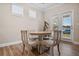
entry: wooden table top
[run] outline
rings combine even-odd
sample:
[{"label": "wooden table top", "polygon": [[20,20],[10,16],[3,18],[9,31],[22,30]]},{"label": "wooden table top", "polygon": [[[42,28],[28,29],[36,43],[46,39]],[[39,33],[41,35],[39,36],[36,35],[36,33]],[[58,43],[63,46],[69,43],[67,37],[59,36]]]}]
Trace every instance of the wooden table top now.
[{"label": "wooden table top", "polygon": [[31,35],[47,35],[52,33],[48,31],[40,31],[38,32],[30,32]]}]

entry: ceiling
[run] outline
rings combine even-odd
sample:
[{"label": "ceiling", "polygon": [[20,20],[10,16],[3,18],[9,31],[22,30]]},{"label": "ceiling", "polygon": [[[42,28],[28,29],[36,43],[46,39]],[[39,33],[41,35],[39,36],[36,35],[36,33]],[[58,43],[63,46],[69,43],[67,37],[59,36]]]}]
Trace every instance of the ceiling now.
[{"label": "ceiling", "polygon": [[30,6],[38,8],[42,10],[45,10],[51,7],[55,7],[63,4],[64,3],[28,3],[29,6],[30,4]]}]

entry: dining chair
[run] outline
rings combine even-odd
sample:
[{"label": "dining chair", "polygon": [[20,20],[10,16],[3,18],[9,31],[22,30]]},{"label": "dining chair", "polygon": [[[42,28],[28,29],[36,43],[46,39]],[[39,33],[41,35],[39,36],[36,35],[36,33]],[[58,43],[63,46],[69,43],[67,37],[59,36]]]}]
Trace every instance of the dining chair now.
[{"label": "dining chair", "polygon": [[22,54],[23,56],[26,51],[29,53],[26,55],[33,54],[31,51],[32,48],[31,47],[28,43],[28,35],[27,30],[21,30],[21,37],[23,49]]},{"label": "dining chair", "polygon": [[[51,35],[51,37],[49,37],[49,40],[43,40],[41,43],[43,45],[50,48],[49,50],[51,54],[50,55],[54,55],[54,47],[57,46],[58,51],[60,56],[60,49],[59,49],[59,45],[61,40],[61,31],[57,30],[52,31],[54,32],[53,35]],[[45,53],[48,52],[48,50],[47,51],[45,51]],[[52,33],[51,34],[52,34]]]},{"label": "dining chair", "polygon": [[[23,49],[22,56],[25,52],[26,49],[28,53],[27,55],[35,55],[32,50],[32,47],[38,45],[38,40],[33,40],[34,38],[35,37],[31,38],[33,37],[30,37],[30,32],[29,32],[26,30],[21,30],[21,36],[23,47]],[[37,38],[35,38],[35,39],[36,39]]]},{"label": "dining chair", "polygon": [[52,47],[57,46],[58,52],[60,56],[60,50],[59,46],[61,39],[61,31],[59,30],[54,30],[54,34],[53,38],[54,42],[52,45],[54,46]]}]

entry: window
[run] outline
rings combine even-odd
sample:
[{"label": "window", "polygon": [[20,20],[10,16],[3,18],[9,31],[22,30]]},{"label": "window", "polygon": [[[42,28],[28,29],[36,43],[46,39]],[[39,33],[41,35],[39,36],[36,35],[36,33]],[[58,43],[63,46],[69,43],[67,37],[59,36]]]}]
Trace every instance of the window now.
[{"label": "window", "polygon": [[69,15],[65,15],[67,16],[63,16],[63,25],[67,26],[71,26],[71,16]]},{"label": "window", "polygon": [[32,10],[29,10],[29,16],[33,18],[36,18],[36,11]]},{"label": "window", "polygon": [[[69,40],[73,38],[71,38],[72,32],[72,19],[71,14],[66,14],[64,15],[63,16],[63,17],[62,26],[63,24],[62,28],[63,32],[62,33],[63,38],[68,38],[67,39],[68,40],[71,41]],[[65,40],[66,40],[66,39],[63,39]]]},{"label": "window", "polygon": [[13,3],[12,8],[12,14],[15,15],[19,16],[23,16],[23,8],[21,6],[17,5],[14,5]]}]

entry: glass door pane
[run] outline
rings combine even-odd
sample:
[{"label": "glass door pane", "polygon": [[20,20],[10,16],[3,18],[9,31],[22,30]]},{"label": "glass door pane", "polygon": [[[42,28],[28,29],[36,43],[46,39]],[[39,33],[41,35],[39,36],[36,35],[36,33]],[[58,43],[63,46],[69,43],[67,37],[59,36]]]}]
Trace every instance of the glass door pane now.
[{"label": "glass door pane", "polygon": [[62,25],[63,31],[63,38],[71,39],[71,31],[72,19],[70,15],[66,15],[64,16],[63,17]]}]

